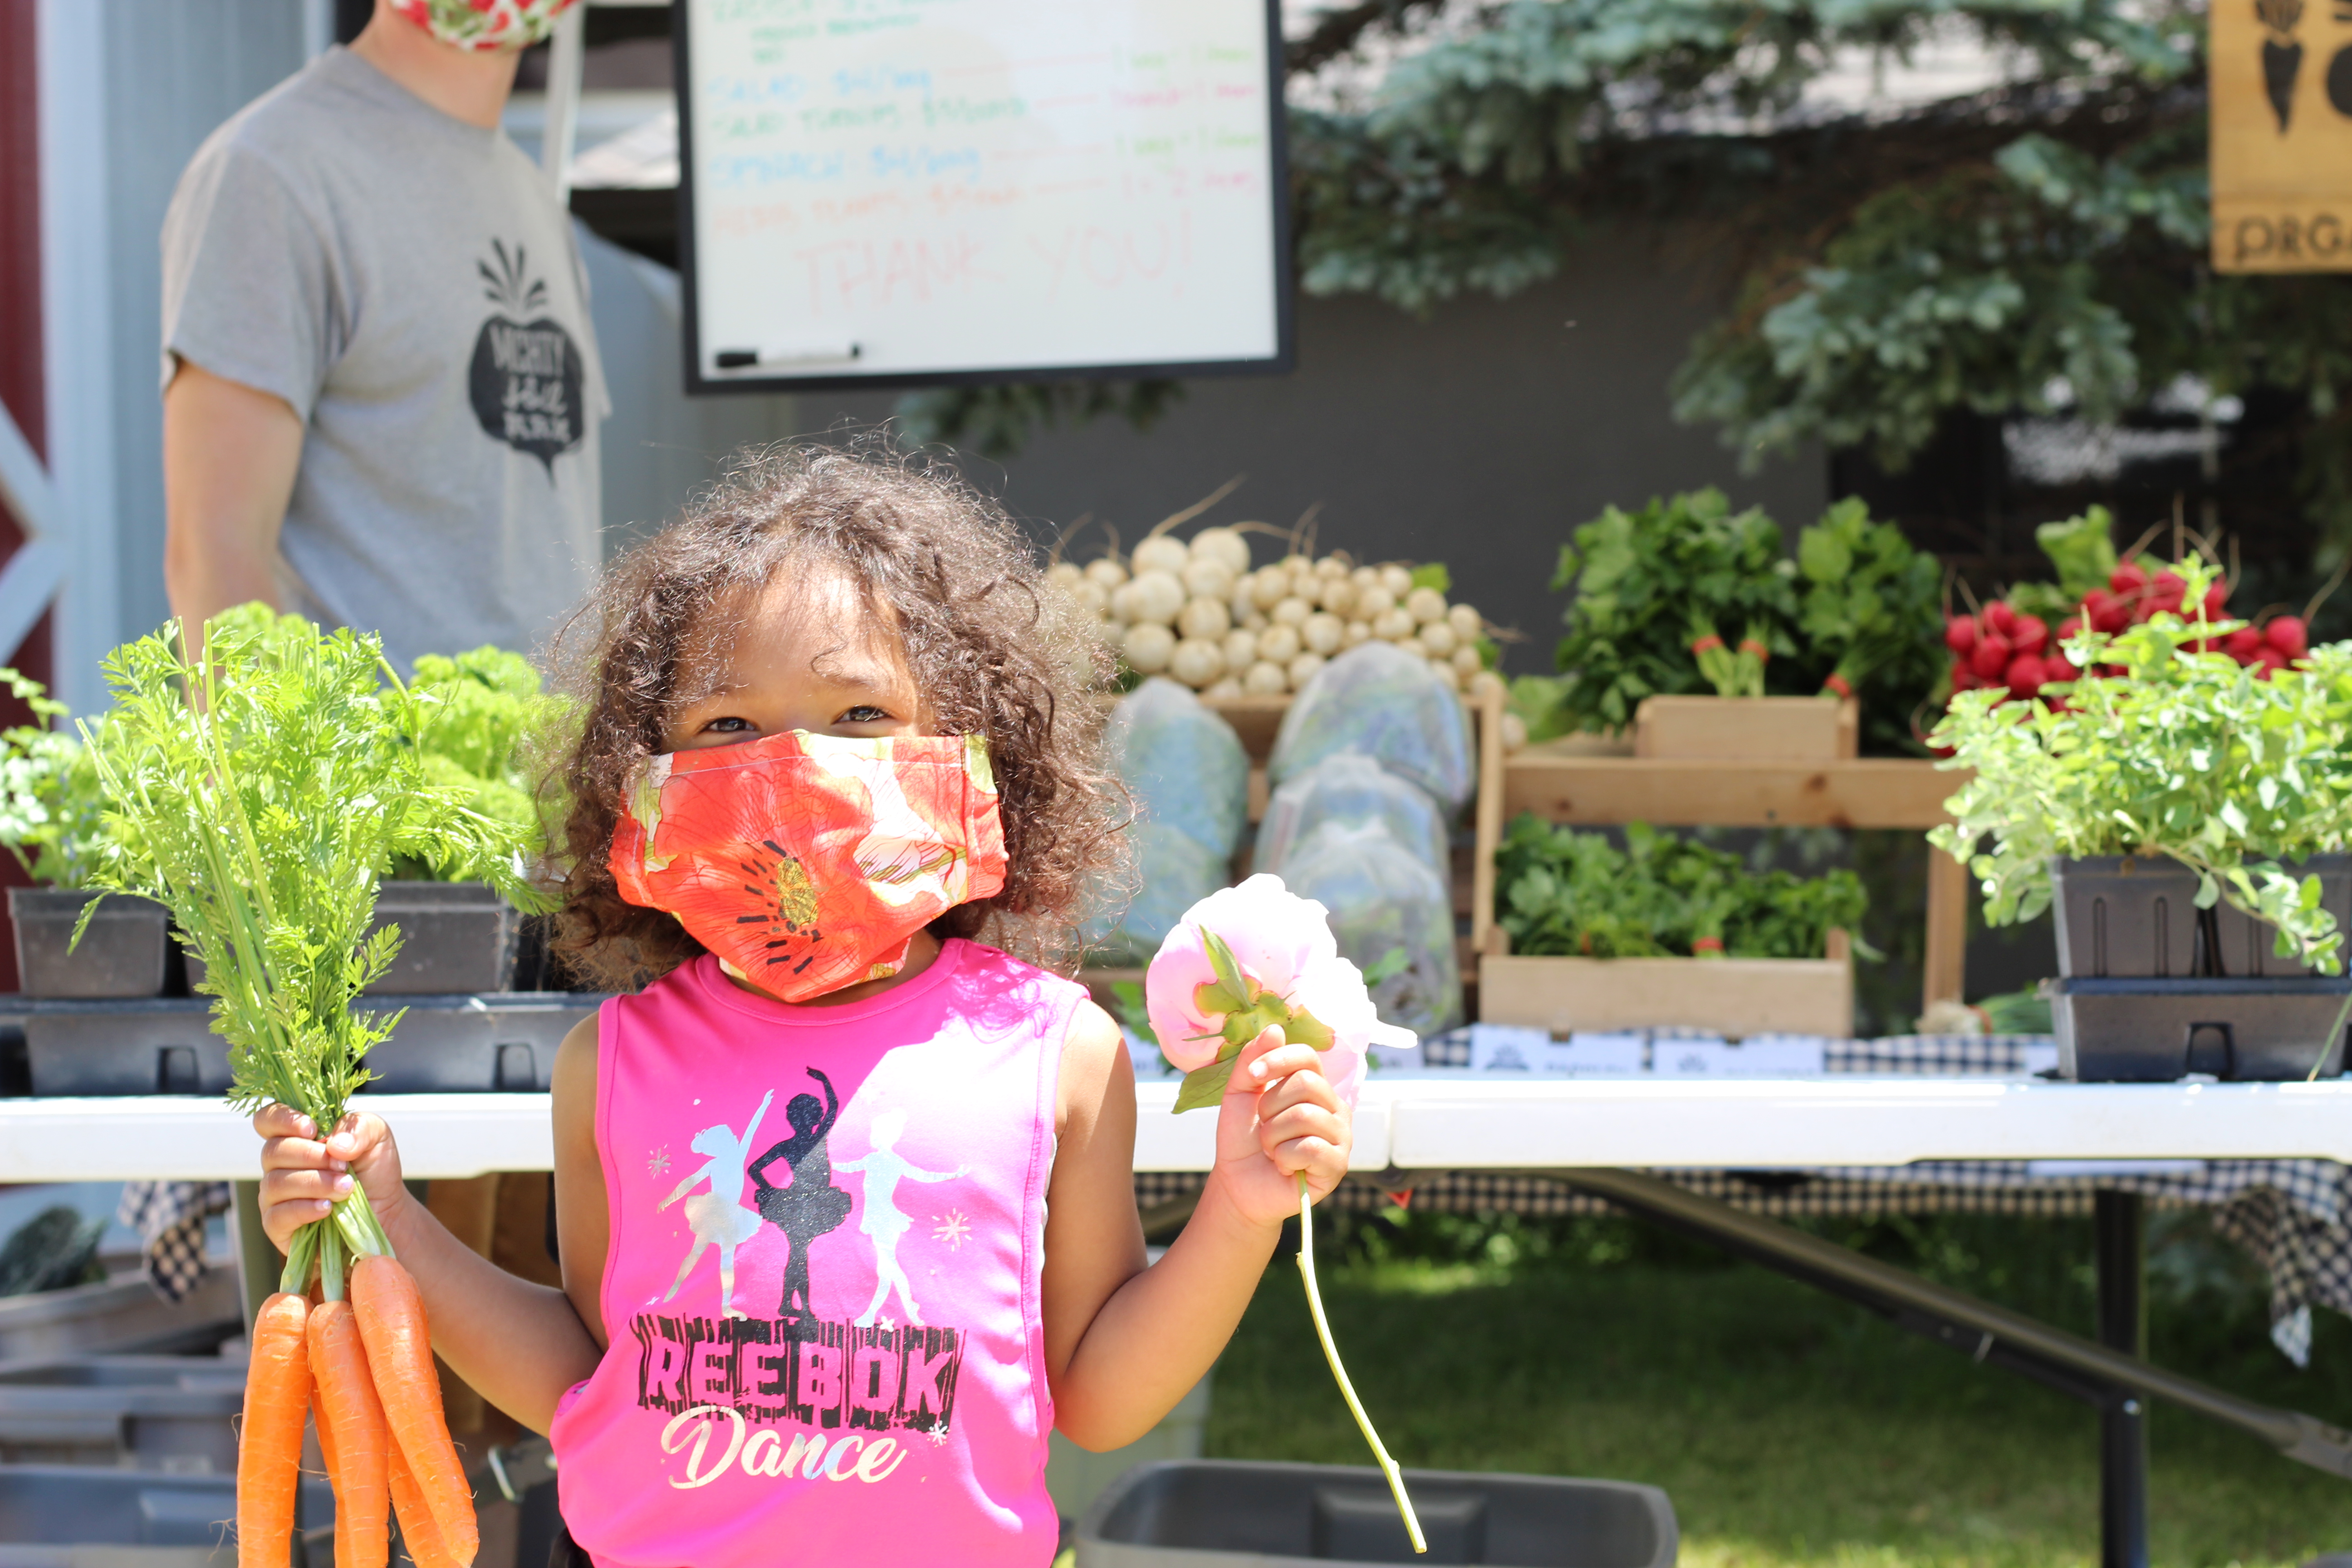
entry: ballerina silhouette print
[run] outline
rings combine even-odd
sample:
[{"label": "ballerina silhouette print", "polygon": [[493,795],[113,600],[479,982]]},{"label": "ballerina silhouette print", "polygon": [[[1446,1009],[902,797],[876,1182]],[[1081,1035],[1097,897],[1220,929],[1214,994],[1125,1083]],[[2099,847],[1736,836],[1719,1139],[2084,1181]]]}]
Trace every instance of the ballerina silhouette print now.
[{"label": "ballerina silhouette print", "polygon": [[[826,1141],[839,1116],[839,1103],[833,1085],[823,1072],[811,1068],[805,1071],[824,1089],[824,1101],[804,1091],[789,1100],[783,1114],[793,1132],[773,1145],[748,1166],[759,1214],[783,1233],[790,1244],[778,1319],[793,1321],[811,1316],[809,1244],[844,1224],[852,1206],[848,1193],[832,1184],[833,1171]],[[779,1187],[766,1179],[765,1169],[781,1160],[791,1172],[790,1185]]]},{"label": "ballerina silhouette print", "polygon": [[[686,1219],[696,1239],[664,1300],[674,1300],[706,1248],[715,1245],[719,1248],[720,1318],[745,1319],[747,1314],[732,1307],[736,1247],[758,1233],[761,1215],[740,1203],[751,1142],[773,1097],[772,1089],[762,1100],[740,1139],[723,1122],[697,1132],[690,1146],[695,1152],[709,1156],[708,1162],[681,1183],[656,1208],[663,1211],[684,1197]],[[711,1191],[688,1197],[688,1191],[707,1181]]]},{"label": "ballerina silhouette print", "polygon": [[966,1174],[969,1166],[960,1165],[952,1172],[934,1173],[911,1165],[895,1151],[894,1144],[904,1130],[907,1116],[895,1109],[875,1116],[869,1131],[872,1146],[866,1155],[839,1163],[837,1170],[864,1173],[864,1202],[860,1229],[871,1238],[876,1251],[877,1278],[875,1294],[866,1310],[856,1321],[859,1327],[872,1327],[891,1291],[896,1289],[908,1323],[920,1326],[922,1321],[908,1279],[897,1257],[898,1243],[914,1222],[896,1206],[895,1194],[900,1179],[934,1183],[958,1179]]}]

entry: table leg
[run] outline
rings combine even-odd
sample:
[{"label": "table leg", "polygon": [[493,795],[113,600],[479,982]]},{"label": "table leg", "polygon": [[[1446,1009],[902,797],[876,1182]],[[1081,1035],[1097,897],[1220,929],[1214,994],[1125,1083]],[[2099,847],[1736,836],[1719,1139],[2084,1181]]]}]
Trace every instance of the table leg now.
[{"label": "table leg", "polygon": [[[2102,1568],[2147,1568],[2148,1562],[2147,1513],[2147,1447],[2146,1403],[2137,1394],[2115,1389],[2101,1410],[2101,1484]],[[2105,1347],[2143,1360],[2146,1354],[2145,1266],[2143,1199],[2137,1194],[2101,1190],[2095,1196],[2095,1215],[2098,1339]]]},{"label": "table leg", "polygon": [[1939,1001],[1964,1001],[1966,945],[1971,879],[1968,869],[1946,852],[1931,847],[1927,850],[1927,914],[1923,971],[1923,1009]]}]

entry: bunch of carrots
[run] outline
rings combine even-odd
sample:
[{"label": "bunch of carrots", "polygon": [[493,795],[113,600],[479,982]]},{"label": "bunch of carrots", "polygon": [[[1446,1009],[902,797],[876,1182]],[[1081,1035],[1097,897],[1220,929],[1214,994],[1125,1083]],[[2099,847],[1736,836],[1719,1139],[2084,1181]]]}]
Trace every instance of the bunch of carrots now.
[{"label": "bunch of carrots", "polygon": [[[248,605],[214,618],[196,654],[176,623],[114,651],[105,668],[119,707],[102,728],[82,727],[107,802],[92,879],[100,887],[162,900],[205,963],[214,1026],[229,1042],[233,1103],[247,1111],[282,1102],[331,1131],[369,1076],[362,1058],[398,1021],[352,1005],[398,952],[397,928],[372,930],[378,881],[398,859],[477,866],[523,908],[542,907],[525,878],[529,829],[481,816],[466,792],[429,784],[420,742],[438,698],[404,686],[383,659],[379,641]],[[470,1494],[445,1420],[422,1300],[363,1194],[357,1191],[295,1237],[280,1285],[257,1315],[240,1441],[237,1528],[240,1568],[282,1568],[289,1557],[305,1417],[314,1416],[337,1500],[336,1568],[384,1568],[393,1516],[418,1568],[464,1568],[478,1545]]]},{"label": "bunch of carrots", "polygon": [[[294,1522],[305,1416],[314,1420],[336,1501],[336,1568],[379,1568],[389,1561],[389,1523],[396,1514],[403,1541],[417,1568],[465,1568],[475,1557],[479,1539],[470,1491],[444,1417],[424,1310],[414,1279],[387,1248],[352,1247],[356,1257],[347,1271],[341,1266],[342,1232],[373,1225],[362,1198],[346,1201],[347,1213],[304,1229],[291,1249],[281,1285],[257,1313],[240,1439],[237,1491],[238,1568],[284,1568]],[[308,1277],[316,1267],[321,1300],[310,1300]]]}]

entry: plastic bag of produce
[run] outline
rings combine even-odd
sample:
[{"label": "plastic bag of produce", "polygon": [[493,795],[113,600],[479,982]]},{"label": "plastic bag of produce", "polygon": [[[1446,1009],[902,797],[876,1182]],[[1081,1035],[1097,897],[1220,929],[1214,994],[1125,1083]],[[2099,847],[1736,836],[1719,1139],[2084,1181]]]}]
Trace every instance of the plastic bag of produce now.
[{"label": "plastic bag of produce", "polygon": [[1153,677],[1118,702],[1106,729],[1106,748],[1114,769],[1134,796],[1138,818],[1181,832],[1221,859],[1231,858],[1247,818],[1248,760],[1232,726],[1176,681]]},{"label": "plastic bag of produce", "polygon": [[1255,868],[1281,874],[1285,858],[1327,821],[1360,826],[1374,821],[1384,825],[1395,841],[1420,856],[1443,880],[1450,872],[1451,857],[1445,821],[1436,803],[1419,787],[1389,773],[1370,757],[1342,751],[1327,757],[1291,778],[1273,793],[1257,842]]},{"label": "plastic bag of produce", "polygon": [[1147,963],[1192,905],[1231,882],[1230,859],[1197,841],[1183,831],[1158,822],[1139,819],[1128,830],[1135,856],[1131,879],[1117,894],[1100,886],[1091,891],[1078,931],[1090,963]]},{"label": "plastic bag of produce", "polygon": [[1270,764],[1270,780],[1279,786],[1330,755],[1349,751],[1371,757],[1392,773],[1423,789],[1451,815],[1466,804],[1475,788],[1475,763],[1468,717],[1458,697],[1424,660],[1385,642],[1372,641],[1342,654],[1321,669],[1292,702],[1280,727]]},{"label": "plastic bag of produce", "polygon": [[1412,850],[1400,844],[1381,821],[1354,826],[1332,820],[1318,827],[1291,852],[1280,875],[1290,891],[1325,905],[1340,953],[1366,973],[1381,1018],[1427,1037],[1461,1023],[1462,1001],[1452,900],[1448,885]]}]

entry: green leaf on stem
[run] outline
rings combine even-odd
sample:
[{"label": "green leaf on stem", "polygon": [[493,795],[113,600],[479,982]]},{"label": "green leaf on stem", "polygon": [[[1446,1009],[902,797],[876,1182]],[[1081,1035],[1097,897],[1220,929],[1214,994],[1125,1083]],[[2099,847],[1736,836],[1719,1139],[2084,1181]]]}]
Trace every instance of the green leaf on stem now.
[{"label": "green leaf on stem", "polygon": [[1225,1094],[1239,1051],[1229,1046],[1216,1061],[1187,1073],[1181,1081],[1172,1114],[1218,1105]]}]

